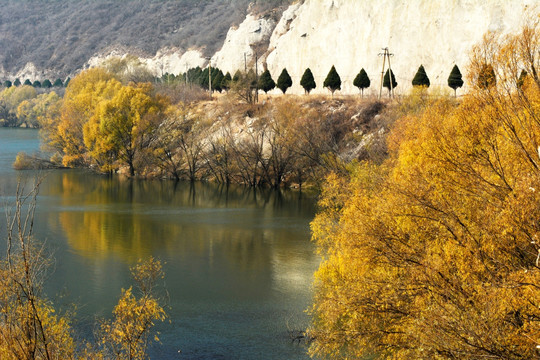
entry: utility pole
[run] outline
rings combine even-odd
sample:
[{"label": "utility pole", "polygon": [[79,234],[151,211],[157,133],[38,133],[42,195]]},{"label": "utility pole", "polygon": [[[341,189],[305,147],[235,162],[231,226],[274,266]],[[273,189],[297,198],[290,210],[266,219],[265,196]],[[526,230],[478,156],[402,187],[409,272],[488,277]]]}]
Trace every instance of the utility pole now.
[{"label": "utility pole", "polygon": [[255,53],[255,82],[256,80],[255,88],[256,92],[255,93],[255,102],[258,103],[258,66],[257,61],[258,63],[258,55],[259,54]]},{"label": "utility pole", "polygon": [[379,96],[379,100],[381,99],[382,95],[382,91],[384,75],[385,65],[386,58],[387,48],[383,48],[384,52],[383,54],[380,53],[377,55],[381,56],[382,54],[383,58],[383,63],[381,75],[380,90]]},{"label": "utility pole", "polygon": [[211,100],[212,98],[212,91],[211,74],[211,58],[209,58],[208,69],[209,67],[209,94]]},{"label": "utility pole", "polygon": [[244,51],[244,55],[245,73],[244,73],[246,92],[246,101],[249,103],[251,103],[250,96],[251,89],[250,89],[248,76],[247,69],[247,56],[245,52]]},{"label": "utility pole", "polygon": [[379,99],[381,99],[382,95],[382,91],[384,79],[385,67],[386,58],[388,58],[389,73],[390,91],[391,96],[393,96],[393,89],[392,74],[390,62],[390,57],[394,55],[390,53],[388,47],[381,49],[385,52],[377,54],[380,56],[383,56],[383,65],[381,75],[380,91],[379,95]]}]

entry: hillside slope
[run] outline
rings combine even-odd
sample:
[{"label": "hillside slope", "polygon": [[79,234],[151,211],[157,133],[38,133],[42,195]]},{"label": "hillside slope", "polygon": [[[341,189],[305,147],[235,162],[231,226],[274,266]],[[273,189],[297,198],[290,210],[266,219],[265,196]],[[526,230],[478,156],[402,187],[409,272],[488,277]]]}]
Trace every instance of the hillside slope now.
[{"label": "hillside slope", "polygon": [[[190,48],[200,49],[204,54],[212,55],[220,48],[230,27],[238,24],[246,17],[249,5],[254,0],[172,0],[154,1],[132,0],[123,1],[109,0],[72,0],[60,1],[34,0],[30,1],[8,0],[0,0],[0,75],[6,75],[38,76],[42,73],[47,76],[66,76],[81,68],[94,55],[119,47],[142,56],[153,56],[159,49],[173,47],[185,51]],[[262,11],[280,4],[285,1],[257,1],[255,5],[256,11]],[[27,64],[35,64],[35,70]]]}]

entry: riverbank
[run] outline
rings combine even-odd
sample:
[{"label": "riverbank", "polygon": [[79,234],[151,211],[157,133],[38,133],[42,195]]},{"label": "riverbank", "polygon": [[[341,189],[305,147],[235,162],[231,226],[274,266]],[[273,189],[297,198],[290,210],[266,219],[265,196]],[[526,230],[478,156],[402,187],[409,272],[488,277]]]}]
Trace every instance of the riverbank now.
[{"label": "riverbank", "polygon": [[329,172],[343,172],[350,161],[367,159],[378,161],[386,156],[385,134],[393,121],[386,102],[356,97],[331,98],[324,96],[296,96],[266,97],[259,103],[247,103],[232,92],[215,100],[178,101],[173,104],[171,97],[156,92],[150,84],[123,84],[104,70],[94,68],[73,79],[58,114],[43,123],[42,134],[48,147],[53,150],[52,164],[73,168],[88,168],[98,172],[123,175],[136,178],[168,178],[178,180],[200,180],[226,184],[234,183],[256,187],[294,187],[317,186]]}]

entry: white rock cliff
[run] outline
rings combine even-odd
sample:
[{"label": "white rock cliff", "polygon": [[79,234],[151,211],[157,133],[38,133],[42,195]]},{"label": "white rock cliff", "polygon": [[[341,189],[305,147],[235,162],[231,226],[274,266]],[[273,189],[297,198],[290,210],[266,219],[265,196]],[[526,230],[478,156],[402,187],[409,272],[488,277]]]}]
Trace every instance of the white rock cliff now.
[{"label": "white rock cliff", "polygon": [[[433,86],[447,87],[447,79],[453,65],[457,64],[464,74],[469,60],[469,52],[474,44],[479,43],[486,31],[516,32],[524,25],[524,14],[537,4],[538,0],[308,0],[301,5],[294,5],[287,11],[271,37],[267,65],[275,80],[285,66],[293,80],[292,92],[299,93],[304,92],[298,83],[307,66],[311,69],[318,85],[314,92],[325,93],[321,85],[333,64],[342,78],[342,93],[358,93],[352,84],[354,78],[362,67],[366,70],[371,80],[370,92],[379,93],[383,57],[377,55],[387,46],[392,54],[391,64],[398,83],[397,92],[404,91],[411,87],[411,82],[419,66],[423,64]],[[282,29],[287,24],[287,31]]]}]

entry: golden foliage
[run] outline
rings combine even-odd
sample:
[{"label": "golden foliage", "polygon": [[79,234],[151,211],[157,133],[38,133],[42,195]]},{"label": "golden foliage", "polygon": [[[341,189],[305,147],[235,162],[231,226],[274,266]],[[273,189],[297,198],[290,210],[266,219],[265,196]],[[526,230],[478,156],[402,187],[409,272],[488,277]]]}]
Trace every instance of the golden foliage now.
[{"label": "golden foliage", "polygon": [[[131,287],[126,290],[122,289],[122,295],[114,309],[112,321],[106,322],[101,325],[101,343],[113,354],[116,359],[126,359],[133,360],[146,358],[146,350],[149,340],[149,329],[153,327],[156,321],[163,321],[166,317],[165,311],[155,296],[154,287],[157,281],[163,278],[161,262],[151,258],[145,262],[140,262],[131,269],[140,293],[139,299],[134,295]],[[156,334],[153,340],[160,341]]]},{"label": "golden foliage", "polygon": [[[315,339],[310,349],[313,356],[350,359],[373,355],[386,359],[476,359],[480,358],[533,359],[540,341],[540,221],[540,155],[538,151],[540,136],[540,84],[532,74],[522,87],[516,86],[520,68],[509,69],[511,61],[532,71],[538,66],[537,51],[526,51],[527,46],[537,49],[539,29],[536,25],[517,35],[502,37],[491,35],[473,53],[472,78],[488,59],[498,78],[493,86],[476,88],[458,105],[450,99],[433,100],[422,111],[400,119],[389,138],[390,156],[382,165],[358,164],[347,179],[331,176],[322,196],[321,211],[312,224],[314,239],[318,244],[323,261],[316,275],[316,294],[312,313],[314,318],[311,332]],[[512,73],[516,77],[500,76]]]},{"label": "golden foliage", "polygon": [[124,359],[147,359],[146,348],[151,329],[155,321],[163,321],[166,315],[155,290],[156,282],[163,278],[161,263],[151,258],[145,262],[140,262],[131,269],[140,294],[137,298],[131,288],[122,291],[122,296],[113,312],[114,320],[101,324],[102,336],[97,346],[87,343],[81,352],[75,342],[71,325],[72,313],[58,314],[53,305],[43,294],[42,287],[50,260],[44,253],[43,247],[33,238],[34,213],[39,185],[39,180],[27,194],[22,184],[17,186],[14,206],[6,208],[7,229],[6,248],[6,257],[0,260],[0,358],[8,360],[23,359],[105,359],[109,358]]}]

